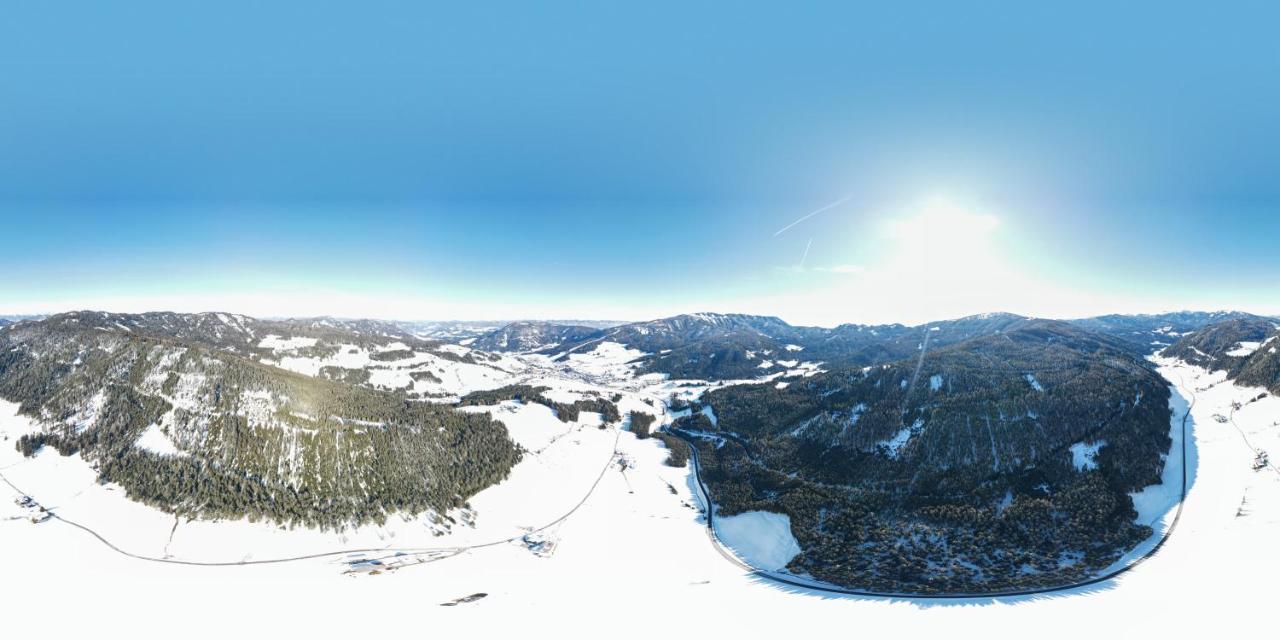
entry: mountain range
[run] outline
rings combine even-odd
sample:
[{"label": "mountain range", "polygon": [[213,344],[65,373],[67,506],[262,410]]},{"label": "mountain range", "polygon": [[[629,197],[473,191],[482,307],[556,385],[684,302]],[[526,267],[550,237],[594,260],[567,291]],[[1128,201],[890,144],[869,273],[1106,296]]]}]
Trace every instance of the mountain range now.
[{"label": "mountain range", "polygon": [[[134,499],[189,518],[250,518],[335,529],[384,520],[394,513],[427,514],[446,529],[474,494],[500,481],[529,453],[515,443],[501,415],[472,410],[507,402],[545,404],[564,421],[605,427],[648,426],[671,447],[692,446],[717,510],[724,515],[756,510],[787,514],[801,550],[787,569],[834,584],[898,593],[980,592],[1068,583],[1095,574],[1151,534],[1137,521],[1130,494],[1158,481],[1170,446],[1169,389],[1148,358],[1157,353],[1227,372],[1232,379],[1280,392],[1280,322],[1240,312],[1110,316],[1061,321],[994,313],[916,325],[793,326],[773,316],[700,313],[626,324],[529,322],[459,326],[413,323],[325,318],[263,320],[235,314],[113,313],[82,311],[0,324],[0,394],[41,426],[13,444],[30,456],[47,446],[90,462],[102,480],[118,483]],[[699,389],[654,405],[654,389]],[[588,390],[566,397],[565,380]]]}]

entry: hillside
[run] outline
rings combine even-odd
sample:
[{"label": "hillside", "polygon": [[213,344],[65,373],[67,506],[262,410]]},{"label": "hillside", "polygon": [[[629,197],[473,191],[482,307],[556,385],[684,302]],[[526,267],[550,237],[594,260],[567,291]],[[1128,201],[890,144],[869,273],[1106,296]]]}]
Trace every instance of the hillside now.
[{"label": "hillside", "polygon": [[1248,319],[1261,319],[1257,316],[1243,312],[1229,311],[1206,312],[1182,311],[1173,313],[1127,315],[1115,314],[1072,320],[1068,322],[1082,328],[1107,334],[1123,341],[1142,353],[1153,353],[1171,345],[1183,337],[1188,336],[1208,325],[1229,320]]},{"label": "hillside", "polygon": [[530,352],[544,350],[553,350],[563,344],[580,344],[585,341],[602,336],[604,332],[596,327],[577,325],[564,325],[545,322],[526,321],[511,323],[477,337],[468,347],[491,352]]},{"label": "hillside", "polygon": [[[645,353],[637,359],[641,372],[660,373],[679,379],[729,380],[746,379],[787,370],[789,362],[820,362],[827,367],[859,367],[906,359],[919,352],[927,338],[934,348],[1034,325],[1038,320],[1009,313],[989,313],[910,326],[898,324],[875,325],[845,324],[832,328],[793,326],[776,317],[735,314],[698,313],[627,324],[592,332],[584,327],[576,338],[563,326],[540,331],[554,335],[537,347],[538,339],[530,339],[528,350],[553,355],[587,351],[602,342],[614,342]],[[1179,312],[1153,315],[1111,315],[1067,321],[1075,327],[1114,338],[1118,347],[1146,356],[1211,323],[1233,319],[1264,320],[1243,312]],[[472,345],[493,350],[492,341]]]},{"label": "hillside", "polygon": [[799,362],[822,362],[832,366],[864,366],[906,358],[917,352],[927,337],[935,345],[951,344],[977,336],[1007,331],[1030,320],[1013,314],[987,314],[911,327],[898,324],[884,325],[861,325],[847,324],[832,328],[793,326],[776,317],[735,314],[698,313],[618,326],[584,338],[575,343],[567,342],[543,352],[564,354],[589,350],[601,342],[614,342],[645,353],[637,362],[642,372],[666,374],[673,378],[715,380],[747,379],[791,369]]},{"label": "hillside", "polygon": [[180,314],[167,312],[136,314],[119,314],[89,311],[78,311],[51,316],[37,324],[13,326],[13,335],[56,329],[71,333],[91,331],[178,341],[187,345],[205,347],[309,376],[361,385],[372,389],[402,392],[412,398],[444,399],[478,387],[500,387],[511,374],[501,356],[437,340],[419,338],[396,323],[372,320],[348,320],[329,318],[265,320],[227,313]]},{"label": "hillside", "polygon": [[502,425],[481,414],[460,413],[447,406],[409,401],[405,394],[294,373],[266,363],[276,352],[259,345],[276,330],[311,334],[311,348],[321,348],[324,340],[377,344],[386,325],[324,321],[284,324],[222,314],[151,314],[131,315],[72,313],[0,329],[0,397],[20,403],[22,412],[40,420],[41,432],[23,438],[17,445],[29,455],[42,446],[53,446],[65,455],[77,452],[94,465],[103,480],[119,483],[135,499],[184,516],[215,518],[247,517],[335,528],[382,520],[392,512],[446,511],[462,505],[469,496],[502,479],[521,456]]},{"label": "hillside", "polygon": [[1256,317],[1219,322],[1183,338],[1163,351],[1164,355],[1178,358],[1186,362],[1212,370],[1226,370],[1228,378],[1245,385],[1263,387],[1280,395],[1280,321]]},{"label": "hillside", "polygon": [[1120,341],[1053,321],[1030,321],[1017,328],[927,350],[923,356],[865,368],[837,369],[785,385],[737,385],[705,394],[704,411],[679,420],[671,429],[697,442],[711,494],[724,514],[761,510],[787,514],[802,551],[787,568],[830,582],[870,590],[925,593],[964,590],[993,590],[1072,582],[1105,567],[1151,532],[1137,523],[1128,493],[1159,481],[1162,455],[1169,450],[1169,393],[1162,379]]}]

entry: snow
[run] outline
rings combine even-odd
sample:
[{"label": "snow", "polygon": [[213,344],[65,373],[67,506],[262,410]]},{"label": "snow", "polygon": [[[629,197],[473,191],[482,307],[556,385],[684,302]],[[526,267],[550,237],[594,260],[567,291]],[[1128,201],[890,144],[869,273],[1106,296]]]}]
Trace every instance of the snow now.
[{"label": "snow", "polygon": [[796,352],[801,351],[805,348],[798,345],[791,344],[787,344],[784,348],[788,351]]},{"label": "snow", "polygon": [[[1139,491],[1130,494],[1137,514],[1135,522],[1155,527],[1156,522],[1165,517],[1180,499],[1183,468],[1182,456],[1183,438],[1182,419],[1189,405],[1187,394],[1192,393],[1175,385],[1170,385],[1171,399],[1170,436],[1172,444],[1165,458],[1160,483],[1148,486]],[[1163,363],[1161,373],[1170,378],[1170,371],[1180,382],[1185,379],[1185,374],[1166,360],[1156,359],[1157,363]],[[1187,430],[1194,431],[1198,420],[1194,412],[1188,419]],[[1221,385],[1229,389],[1235,385]],[[1214,375],[1225,375],[1225,371]],[[1197,405],[1202,406],[1200,402],[1197,397]]]},{"label": "snow", "polygon": [[[409,349],[404,343],[394,343],[374,348],[372,352],[360,346],[348,344],[337,345],[337,353],[327,358],[283,356],[277,361],[265,361],[286,370],[313,377],[319,376],[321,370],[327,367],[368,370],[370,374],[369,384],[386,389],[403,389],[418,393],[441,393],[461,395],[472,391],[498,388],[512,382],[512,372],[502,367],[517,368],[524,365],[515,359],[504,357],[495,363],[479,364],[452,361],[430,352],[416,350],[411,357],[393,361],[377,361],[372,358],[373,353]],[[414,381],[411,374],[416,371],[427,371],[441,379],[439,383],[423,380]]]},{"label": "snow", "polygon": [[162,430],[160,426],[156,424],[151,424],[135,442],[135,446],[162,455],[185,455]]},{"label": "snow", "polygon": [[311,347],[317,343],[317,339],[305,337],[293,337],[287,338],[277,335],[271,334],[264,337],[257,345],[261,348],[270,349],[275,352],[288,351]]},{"label": "snow", "polygon": [[463,345],[469,344],[474,341],[474,338],[471,339],[464,340],[459,344],[441,344],[435,348],[437,351],[446,352],[461,356],[465,356],[472,351]]},{"label": "snow", "polygon": [[369,368],[369,384],[377,387],[393,389],[401,389],[411,387],[415,384],[411,376],[411,371],[404,369],[379,369]]},{"label": "snow", "polygon": [[1044,391],[1043,387],[1032,373],[1025,374],[1025,378],[1035,391],[1043,392]]},{"label": "snow", "polygon": [[751,511],[731,516],[718,516],[715,520],[716,536],[737,555],[753,567],[773,571],[783,569],[801,550],[791,531],[789,515],[762,511]]},{"label": "snow", "polygon": [[105,389],[101,389],[94,394],[83,408],[74,414],[66,421],[74,430],[77,434],[82,433],[91,428],[96,424],[98,416],[105,404],[106,400],[106,394]]},{"label": "snow", "polygon": [[880,442],[879,444],[887,448],[887,455],[892,459],[896,459],[900,453],[901,450],[909,440],[912,434],[910,428],[904,428],[899,431],[891,438]]},{"label": "snow", "polygon": [[[821,366],[822,362],[798,362],[785,372],[785,377],[809,377],[822,372]],[[780,360],[779,364],[783,364]]]},{"label": "snow", "polygon": [[[897,459],[905,446],[913,435],[920,432],[924,425],[923,419],[917,419],[911,426],[903,428],[890,438],[876,443],[886,449],[886,455],[891,459]],[[850,425],[855,424],[862,411],[856,407],[851,417]],[[861,404],[859,407],[864,408]]]},{"label": "snow", "polygon": [[713,426],[718,426],[718,420],[716,415],[713,409],[710,405],[707,405],[702,408],[701,413],[708,418]]},{"label": "snow", "polygon": [[931,390],[936,392],[941,389],[943,381],[943,376],[936,374],[930,377],[930,386]]},{"label": "snow", "polygon": [[633,360],[648,355],[644,352],[629,348],[619,342],[604,341],[597,344],[595,348],[586,353],[571,353],[568,358],[574,369],[596,375],[607,375],[615,377],[622,377],[630,375],[638,365],[630,364]]},{"label": "snow", "polygon": [[1070,448],[1073,460],[1073,464],[1078,471],[1092,470],[1097,468],[1096,457],[1101,448],[1107,444],[1105,439],[1090,443],[1080,442],[1073,444]]},{"label": "snow", "polygon": [[1226,352],[1226,355],[1236,357],[1245,357],[1251,355],[1257,351],[1263,346],[1269,343],[1277,337],[1272,336],[1263,341],[1241,341],[1231,350]]},{"label": "snow", "polygon": [[[576,424],[598,422],[598,414],[590,413],[581,413],[579,423],[565,424],[558,419],[552,409],[542,404],[507,401],[495,406],[486,407],[482,406],[465,407],[461,409],[470,412],[488,412],[496,420],[503,423],[511,439],[526,450],[536,451],[544,448],[556,440],[574,429]],[[593,422],[587,416],[597,416]]]},{"label": "snow", "polygon": [[[346,548],[439,547],[516,538],[512,541],[461,553],[421,554],[436,561],[354,578],[342,575],[347,556],[272,564],[220,567],[163,564],[124,557],[79,529],[56,520],[37,525],[14,519],[13,490],[0,482],[0,601],[7,636],[100,635],[104,622],[145,609],[130,627],[131,636],[171,638],[175,628],[194,640],[246,633],[352,637],[368,635],[372,622],[387,633],[430,630],[436,634],[526,636],[533,629],[557,629],[570,637],[604,631],[626,638],[668,634],[774,638],[795,636],[797,619],[814,628],[846,628],[853,619],[866,634],[994,639],[1027,637],[1079,640],[1082,620],[1113,635],[1152,637],[1254,637],[1265,629],[1274,606],[1273,576],[1280,574],[1280,554],[1270,553],[1280,532],[1280,476],[1248,469],[1254,454],[1243,442],[1242,433],[1258,448],[1280,451],[1280,397],[1248,403],[1260,390],[1240,388],[1185,363],[1160,360],[1159,369],[1176,389],[1175,409],[1195,397],[1187,445],[1191,489],[1178,527],[1159,553],[1119,579],[1050,596],[934,601],[843,596],[768,582],[725,561],[709,543],[688,470],[665,467],[666,449],[656,440],[582,424],[538,454],[528,454],[507,480],[474,496],[475,526],[459,524],[437,538],[424,517],[338,534],[244,522],[185,522],[125,498],[119,487],[98,485],[91,469],[79,456],[63,456],[47,448],[28,460],[21,458],[12,441],[36,428],[9,403],[0,404],[0,473],[63,516],[91,524],[116,545],[130,552],[197,560],[265,559]],[[520,538],[564,515],[580,501],[581,508],[537,539],[557,541],[554,556],[538,557]],[[1138,511],[1162,532],[1173,513],[1141,498]],[[638,396],[664,397],[676,386],[653,378],[633,381]],[[1181,457],[1174,455],[1162,476],[1173,497]],[[613,461],[615,449],[634,460],[635,467],[620,473]],[[444,609],[434,605],[483,592],[484,599]],[[401,556],[373,551],[361,557],[395,563]],[[1211,421],[1213,413],[1230,414],[1241,429]],[[70,616],[61,593],[81,594]],[[1152,538],[1129,559],[1151,548]]]},{"label": "snow", "polygon": [[1230,356],[1241,357],[1250,355],[1256,351],[1261,346],[1261,342],[1249,341],[1240,341],[1233,349],[1226,352],[1226,355]]}]

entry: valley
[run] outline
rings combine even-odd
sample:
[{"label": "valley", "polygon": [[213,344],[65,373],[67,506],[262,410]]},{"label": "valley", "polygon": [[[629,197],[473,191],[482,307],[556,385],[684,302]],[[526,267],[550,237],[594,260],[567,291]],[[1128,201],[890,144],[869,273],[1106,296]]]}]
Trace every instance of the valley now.
[{"label": "valley", "polygon": [[[323,320],[265,322],[239,316],[123,316],[77,313],[11,326],[2,385],[25,400],[6,404],[4,478],[11,488],[48,506],[55,524],[81,529],[127,557],[166,564],[214,566],[323,562],[346,574],[378,574],[511,545],[546,558],[562,550],[561,531],[614,480],[662,488],[653,498],[680,506],[683,521],[705,523],[708,498],[716,505],[715,549],[725,542],[738,567],[821,590],[927,596],[1058,590],[1121,570],[1162,539],[1163,520],[1180,501],[1170,492],[1186,403],[1168,356],[1150,363],[1133,341],[1066,323],[995,314],[915,327],[860,327],[852,333],[885,336],[886,345],[870,351],[865,340],[825,361],[805,359],[817,340],[830,342],[847,330],[792,328],[774,319],[706,314],[609,328],[520,329],[524,348],[499,354],[445,341],[415,336],[398,324]],[[459,470],[508,449],[514,456],[502,478],[433,502],[431,455],[399,451],[411,438],[455,429],[476,432],[441,449]],[[668,358],[682,344],[686,364],[733,355],[729,374],[752,362],[751,378],[680,379],[655,370],[647,347]],[[1219,351],[1241,353],[1230,339],[1267,346],[1266,338],[1232,329],[1242,321],[1266,332],[1266,320],[1231,317],[1199,333],[1226,332]],[[631,344],[602,340],[564,346],[565,336],[604,331]],[[235,437],[256,439],[251,455],[236,447],[218,421],[228,420]],[[218,478],[237,468],[250,485],[220,486]],[[916,357],[897,359],[907,335],[918,335]],[[424,502],[401,502],[404,488],[425,487]],[[266,397],[266,407],[245,411],[243,398]],[[192,478],[190,488],[164,480],[164,472]],[[374,508],[341,508],[343,494]],[[350,461],[311,467],[336,452]],[[490,339],[509,339],[512,329],[501,328]],[[328,375],[333,367],[368,375]],[[388,497],[369,503],[380,485]],[[119,380],[104,389],[90,380]]]},{"label": "valley", "polygon": [[[440,552],[422,556],[424,564],[350,580],[351,557],[217,568],[150,563],[118,555],[82,531],[54,521],[36,525],[12,520],[16,506],[3,502],[4,566],[23,578],[21,588],[6,588],[3,601],[34,619],[54,616],[59,601],[37,595],[74,573],[85,616],[59,624],[60,628],[88,630],[93,617],[143,600],[153,624],[184,625],[212,601],[237,610],[237,619],[214,620],[190,632],[197,637],[220,637],[242,622],[287,616],[287,602],[338,595],[356,615],[323,619],[294,618],[298,632],[358,633],[370,612],[393,615],[483,592],[487,596],[456,608],[444,625],[461,630],[486,618],[490,626],[514,632],[571,618],[585,625],[617,625],[617,603],[643,601],[657,591],[667,595],[660,616],[687,629],[769,635],[785,633],[799,615],[813,624],[838,624],[854,615],[864,624],[924,634],[943,628],[995,629],[1036,628],[1044,638],[1077,637],[1082,616],[1104,617],[1115,632],[1184,634],[1252,632],[1270,600],[1269,582],[1280,568],[1273,554],[1262,553],[1280,525],[1280,483],[1274,474],[1250,471],[1251,451],[1242,445],[1241,434],[1211,416],[1232,414],[1233,402],[1245,403],[1232,416],[1257,447],[1280,447],[1273,421],[1280,411],[1276,397],[1248,403],[1257,390],[1237,387],[1194,366],[1163,360],[1159,371],[1177,387],[1176,397],[1194,398],[1187,442],[1191,487],[1177,531],[1151,560],[1117,579],[1057,596],[960,600],[938,605],[923,601],[844,596],[765,582],[722,558],[708,541],[687,470],[665,466],[666,450],[657,442],[585,427],[580,436],[592,439],[573,446],[563,438],[545,452],[547,465],[518,464],[511,479],[474,497],[480,530],[506,511],[536,504],[514,522],[529,522],[571,504],[594,480],[600,466],[569,463],[589,457],[612,460],[614,449],[631,458],[633,472],[607,471],[579,510],[558,525],[554,554],[537,556],[522,540],[462,553]],[[1,452],[5,477],[38,485],[56,511],[112,527],[109,536],[124,548],[163,555],[173,518],[128,500],[118,491],[98,485],[85,465],[47,451],[17,466],[12,452]],[[197,523],[180,524],[170,553],[217,559],[216,549],[228,548],[223,559],[261,558],[343,542],[311,531],[286,532],[245,522]],[[349,543],[388,548],[401,544],[390,527],[349,536]],[[559,429],[545,412],[537,411],[545,420],[528,422],[550,442]],[[726,606],[751,611],[753,615],[732,620],[703,615]],[[5,416],[0,423],[10,436],[22,420]],[[579,487],[574,496],[559,496],[547,486]],[[1153,523],[1159,531],[1170,522],[1167,510]],[[546,587],[546,575],[558,575],[554,589]],[[582,446],[590,456],[568,454]]]}]

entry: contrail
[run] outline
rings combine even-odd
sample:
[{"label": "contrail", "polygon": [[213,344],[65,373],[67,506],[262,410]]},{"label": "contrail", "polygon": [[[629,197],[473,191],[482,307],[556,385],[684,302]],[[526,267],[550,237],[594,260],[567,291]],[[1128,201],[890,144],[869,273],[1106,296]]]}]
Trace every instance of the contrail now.
[{"label": "contrail", "polygon": [[806,220],[814,216],[848,202],[852,196],[847,196],[840,199],[811,212],[805,215],[777,231],[773,236],[776,237],[793,227]]},{"label": "contrail", "polygon": [[811,237],[807,243],[801,260],[799,264],[799,268],[803,269],[810,249],[812,244],[813,239]]}]

